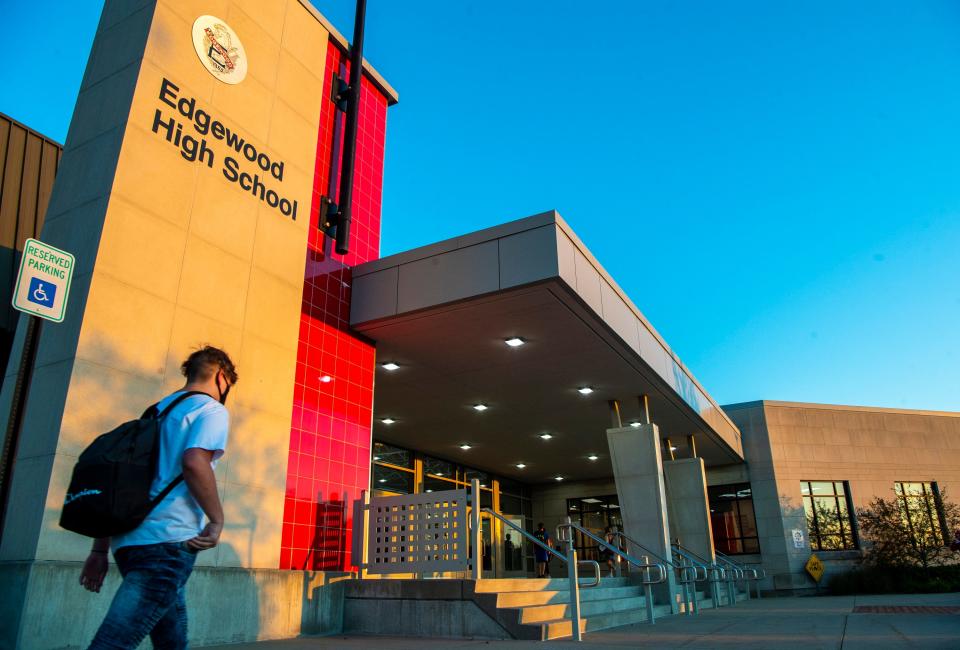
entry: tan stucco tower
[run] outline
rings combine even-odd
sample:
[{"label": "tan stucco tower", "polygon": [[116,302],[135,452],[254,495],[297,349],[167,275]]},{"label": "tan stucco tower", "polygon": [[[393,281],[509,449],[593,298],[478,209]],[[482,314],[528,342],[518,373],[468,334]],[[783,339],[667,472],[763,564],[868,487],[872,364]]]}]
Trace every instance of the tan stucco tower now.
[{"label": "tan stucco tower", "polygon": [[[217,473],[228,522],[220,549],[200,556],[199,566],[277,569],[278,563],[298,331],[328,31],[307,5],[296,0],[159,0],[132,2],[106,1],[69,133],[41,239],[76,254],[77,266],[66,320],[43,327],[18,449],[0,558],[1,646],[44,647],[79,645],[101,618],[111,594],[89,597],[76,586],[76,572],[90,541],[60,529],[56,521],[76,456],[95,436],[132,417],[182,383],[178,365],[191,348],[207,343],[225,348],[235,359],[242,379],[230,397],[231,445]],[[228,24],[229,30],[214,35],[234,58],[226,72],[246,67],[246,77],[224,81],[214,74],[193,38],[200,16],[216,18],[199,26],[202,36],[210,25]],[[301,586],[294,585],[297,619],[253,613],[259,636],[279,635],[300,621]],[[26,323],[21,319],[0,401],[3,417],[9,412]],[[276,607],[284,608],[287,585],[276,585]],[[76,626],[50,625],[68,616]]]}]

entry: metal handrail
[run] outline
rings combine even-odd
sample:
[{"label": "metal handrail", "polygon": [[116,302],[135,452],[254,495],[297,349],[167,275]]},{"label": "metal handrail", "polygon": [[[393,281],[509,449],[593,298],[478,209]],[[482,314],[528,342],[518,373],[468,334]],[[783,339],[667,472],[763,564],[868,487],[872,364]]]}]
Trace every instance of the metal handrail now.
[{"label": "metal handrail", "polygon": [[[667,581],[667,575],[666,567],[661,563],[651,563],[642,561],[634,557],[602,539],[594,535],[589,531],[578,525],[568,521],[568,522],[557,526],[557,535],[559,540],[572,543],[572,535],[568,540],[559,534],[561,529],[576,529],[582,534],[609,549],[629,563],[641,569],[657,569],[659,576],[657,580],[650,581],[649,584],[657,584]],[[643,584],[648,584],[645,580]]]},{"label": "metal handrail", "polygon": [[711,562],[678,542],[675,542],[671,545],[673,550],[683,553],[691,557],[704,564],[708,569],[713,570],[720,580],[726,580],[727,578],[726,574],[727,572],[724,567],[720,566],[715,562]]},{"label": "metal handrail", "polygon": [[[593,560],[578,561],[576,549],[572,546],[567,550],[567,556],[563,557],[560,553],[490,508],[476,508],[479,504],[475,503],[474,516],[472,525],[479,529],[479,514],[482,512],[490,515],[522,535],[521,539],[526,538],[546,551],[563,559],[567,566],[569,590],[570,594],[570,611],[571,633],[572,639],[577,642],[582,641],[580,596],[579,592],[580,586],[578,568],[580,564],[593,565],[595,572],[595,580],[583,586],[592,587],[599,585],[601,581],[601,572],[599,563]],[[471,495],[478,495],[480,490],[478,479],[472,479],[471,484]],[[474,541],[475,545],[480,542]]]},{"label": "metal handrail", "polygon": [[[702,565],[696,564],[690,567],[677,564],[664,558],[644,545],[638,542],[621,531],[617,531],[616,535],[625,540],[628,544],[632,544],[651,556],[663,563],[677,570],[680,575],[679,581],[688,583],[706,580],[706,567]],[[687,578],[688,574],[687,569],[694,568],[694,576],[691,580]],[[696,569],[704,567],[704,579],[699,578],[699,573]]]},{"label": "metal handrail", "polygon": [[[666,560],[639,542],[619,530],[617,533],[622,539],[659,559],[677,570],[678,577],[677,581],[681,587],[684,606],[688,615],[700,613],[700,605],[698,601],[696,583],[709,581],[709,571],[707,566],[682,553],[677,553],[680,557],[679,564]],[[671,558],[675,560],[674,550],[671,546]],[[700,568],[703,572],[700,578]],[[692,609],[687,606],[692,603]],[[693,570],[692,577],[689,571]]]},{"label": "metal handrail", "polygon": [[[681,557],[689,561],[694,569],[703,569],[703,578],[695,577],[694,581],[697,582],[705,581],[709,579],[709,567],[685,551],[678,548],[671,548],[672,551]],[[695,571],[696,576],[699,576],[699,573]]]},{"label": "metal handrail", "polygon": [[[654,584],[666,582],[668,575],[666,567],[663,563],[650,563],[645,556],[642,561],[635,558],[628,553],[614,546],[605,540],[594,535],[582,527],[573,523],[568,516],[566,522],[557,526],[557,536],[559,540],[569,543],[572,549],[574,543],[572,531],[577,530],[588,538],[607,548],[620,558],[641,569],[641,582],[644,589],[647,614],[647,620],[654,625],[656,617],[654,605],[652,588]],[[656,579],[652,581],[650,573],[651,569],[656,569],[658,575]],[[565,537],[561,532],[563,530],[568,531],[570,537]]]},{"label": "metal handrail", "polygon": [[[738,579],[734,571],[729,571],[715,561],[709,564],[714,573],[712,593],[715,599],[714,602],[716,607],[721,607],[721,602],[719,598],[718,583],[722,581],[726,583],[727,587],[728,604],[732,605],[736,605],[735,584]],[[672,544],[672,548],[698,558],[702,561],[707,562],[707,560],[690,549],[680,544],[678,540]]]},{"label": "metal handrail", "polygon": [[[719,551],[715,550],[715,554],[720,560],[737,568],[741,571],[743,580],[744,579],[760,580],[766,577],[766,573],[762,566],[750,565],[743,563],[738,563],[734,561],[727,555]],[[752,577],[746,576],[746,572],[752,572]],[[761,576],[759,572],[764,573]]]},{"label": "metal handrail", "polygon": [[[531,542],[539,546],[565,563],[568,561],[567,557],[541,541],[517,525],[491,509],[482,507],[481,512],[489,514],[493,516],[520,534]],[[593,583],[581,584],[584,587],[594,587],[599,585],[601,580],[601,572],[598,561],[593,560],[578,560],[578,565],[581,564],[593,565],[595,567],[596,579]]]}]

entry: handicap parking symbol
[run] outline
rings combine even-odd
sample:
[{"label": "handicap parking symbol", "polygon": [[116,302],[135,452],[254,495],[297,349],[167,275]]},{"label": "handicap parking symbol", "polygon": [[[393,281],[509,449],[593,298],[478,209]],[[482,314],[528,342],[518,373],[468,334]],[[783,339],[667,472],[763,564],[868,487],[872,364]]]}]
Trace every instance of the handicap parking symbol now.
[{"label": "handicap parking symbol", "polygon": [[52,308],[54,304],[54,299],[56,294],[57,286],[54,284],[35,277],[31,277],[28,291],[27,300],[34,303],[45,307]]}]

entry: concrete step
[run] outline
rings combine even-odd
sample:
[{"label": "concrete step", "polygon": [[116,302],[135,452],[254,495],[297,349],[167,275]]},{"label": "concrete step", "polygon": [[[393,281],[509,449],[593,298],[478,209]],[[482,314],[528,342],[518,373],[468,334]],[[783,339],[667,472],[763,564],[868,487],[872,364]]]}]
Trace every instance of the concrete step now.
[{"label": "concrete step", "polygon": [[[598,616],[633,609],[646,608],[646,599],[642,596],[632,596],[593,600],[581,601],[580,606],[581,617],[589,619]],[[569,603],[542,605],[519,608],[519,620],[520,624],[538,623],[570,617],[573,606]]]},{"label": "concrete step", "polygon": [[[515,608],[539,605],[570,603],[570,593],[568,587],[561,590],[526,591],[503,592],[498,594],[497,608]],[[604,585],[592,588],[580,588],[580,595],[581,602],[614,598],[623,598],[643,595],[643,589],[638,586],[608,587]]]},{"label": "concrete step", "polygon": [[[581,618],[581,631],[588,632],[646,622],[647,618],[646,608],[619,611]],[[544,639],[551,640],[572,636],[572,632],[570,619],[559,619],[540,623],[544,629]],[[654,611],[658,619],[663,616],[670,615],[671,611],[669,605],[656,605]]]},{"label": "concrete step", "polygon": [[[538,579],[516,578],[505,578],[501,579],[484,579],[477,581],[475,589],[476,593],[494,593],[540,591],[556,591],[569,590],[569,581],[565,578],[550,578]],[[604,577],[598,587],[614,587],[629,586],[628,578]],[[581,577],[580,581],[581,585],[588,584],[593,580]]]}]

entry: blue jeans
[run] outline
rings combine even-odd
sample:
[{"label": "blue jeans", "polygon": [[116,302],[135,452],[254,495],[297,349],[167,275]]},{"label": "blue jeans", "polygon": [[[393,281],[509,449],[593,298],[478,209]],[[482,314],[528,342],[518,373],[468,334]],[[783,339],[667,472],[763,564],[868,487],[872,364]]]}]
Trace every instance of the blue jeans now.
[{"label": "blue jeans", "polygon": [[123,547],[115,551],[114,558],[123,577],[123,581],[112,602],[109,610],[90,646],[91,650],[136,648],[149,633],[156,650],[179,650],[187,647],[187,618],[185,598],[185,586],[192,570],[197,555],[179,543],[161,543],[151,545]]}]

